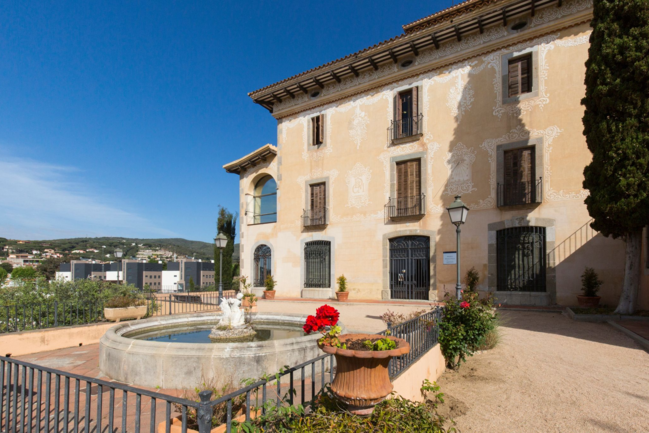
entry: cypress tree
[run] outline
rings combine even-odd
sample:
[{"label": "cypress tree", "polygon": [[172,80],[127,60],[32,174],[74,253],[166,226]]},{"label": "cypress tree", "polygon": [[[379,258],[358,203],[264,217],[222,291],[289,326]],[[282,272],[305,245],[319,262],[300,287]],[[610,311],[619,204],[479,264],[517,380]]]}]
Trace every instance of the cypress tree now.
[{"label": "cypress tree", "polygon": [[[217,223],[217,233],[222,233],[229,239],[223,252],[223,275],[222,279],[225,290],[230,289],[233,277],[233,268],[232,261],[234,250],[234,242],[236,235],[236,231],[237,215],[230,212],[225,208],[220,207]],[[219,283],[220,262],[220,252],[216,247],[214,248],[215,266],[215,284],[217,288]]]},{"label": "cypress tree", "polygon": [[649,0],[595,0],[590,40],[589,57],[586,63],[586,95],[582,102],[585,107],[583,122],[587,145],[593,156],[593,160],[584,170],[584,187],[591,193],[585,201],[589,212],[594,221],[590,226],[605,236],[623,239],[626,243],[626,256],[625,273],[622,293],[616,312],[623,314],[634,313],[640,277],[640,254],[643,227],[649,223]]}]

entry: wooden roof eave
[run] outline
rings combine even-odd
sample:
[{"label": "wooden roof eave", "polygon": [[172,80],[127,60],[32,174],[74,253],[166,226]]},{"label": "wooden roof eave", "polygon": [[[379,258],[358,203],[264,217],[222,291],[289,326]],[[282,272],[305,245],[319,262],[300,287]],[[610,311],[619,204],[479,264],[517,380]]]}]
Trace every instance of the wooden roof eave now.
[{"label": "wooden roof eave", "polygon": [[277,155],[277,150],[275,146],[268,144],[231,163],[223,165],[223,168],[229,173],[239,174],[243,171],[265,162],[269,159]]},{"label": "wooden roof eave", "polygon": [[274,104],[288,97],[295,98],[294,94],[301,92],[307,94],[312,91],[322,89],[328,85],[348,77],[357,76],[362,72],[372,69],[377,69],[382,64],[389,62],[395,63],[395,58],[411,55],[417,56],[420,50],[434,47],[438,50],[441,43],[453,40],[461,40],[462,36],[479,31],[481,33],[488,27],[496,25],[507,25],[508,20],[529,12],[536,12],[540,9],[555,4],[561,8],[562,0],[523,0],[500,7],[494,8],[477,13],[463,21],[442,24],[404,35],[389,43],[343,62],[333,64],[303,77],[296,76],[294,81],[281,82],[276,86],[271,86],[249,94],[255,102],[261,105],[272,113]]}]

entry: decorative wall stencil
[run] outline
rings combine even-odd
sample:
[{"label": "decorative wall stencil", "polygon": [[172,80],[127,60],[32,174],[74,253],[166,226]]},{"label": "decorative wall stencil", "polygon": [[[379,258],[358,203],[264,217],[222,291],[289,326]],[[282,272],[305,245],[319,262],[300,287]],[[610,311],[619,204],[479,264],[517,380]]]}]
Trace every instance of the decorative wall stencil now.
[{"label": "decorative wall stencil", "polygon": [[[301,123],[303,126],[303,146],[302,159],[309,161],[318,161],[333,152],[333,144],[331,141],[331,116],[331,109],[324,112],[325,115],[325,142],[324,147],[309,149],[309,132],[311,125],[310,123],[313,112],[307,116],[300,117]],[[315,114],[323,114],[319,112]]]},{"label": "decorative wall stencil", "polygon": [[543,137],[544,155],[544,170],[543,179],[544,199],[552,201],[567,200],[582,200],[588,196],[588,191],[582,189],[578,192],[565,192],[564,190],[556,191],[552,188],[551,183],[552,172],[550,165],[550,156],[552,149],[552,142],[563,132],[558,126],[551,126],[543,130],[529,130],[522,126],[518,126],[500,138],[486,140],[480,147],[488,153],[488,158],[490,165],[490,188],[491,192],[488,198],[477,203],[469,206],[472,209],[483,209],[494,208],[496,203],[497,171],[496,150],[498,145],[519,141],[528,140],[532,138]]},{"label": "decorative wall stencil", "polygon": [[552,7],[543,9],[534,16],[530,25],[531,28],[539,25],[545,24],[551,21],[589,9],[593,7],[593,0],[574,0],[576,1],[565,2],[560,8]]},{"label": "decorative wall stencil", "polygon": [[369,122],[369,118],[367,114],[359,108],[361,106],[356,105],[355,111],[349,123],[349,131],[350,137],[355,144],[357,149],[359,149],[361,143],[365,137],[367,133],[367,126]]},{"label": "decorative wall stencil", "polygon": [[[572,38],[559,39],[559,35],[555,34],[546,36],[524,43],[495,52],[482,59],[496,72],[493,80],[496,99],[493,114],[500,118],[505,114],[517,116],[530,111],[535,107],[542,108],[550,102],[549,95],[546,90],[545,81],[547,79],[549,67],[546,61],[546,53],[557,46],[566,47],[580,45],[589,41],[588,36],[582,35]],[[502,67],[501,56],[505,54],[524,50],[538,45],[538,97],[526,99],[517,103],[502,104],[503,97],[502,80]]]},{"label": "decorative wall stencil", "polygon": [[429,133],[423,138],[427,146],[427,196],[428,210],[433,213],[443,213],[444,209],[443,207],[434,203],[433,199],[438,196],[439,191],[435,191],[434,180],[433,182],[434,173],[433,168],[434,156],[440,147],[439,143],[433,141],[433,136]]},{"label": "decorative wall stencil", "polygon": [[474,91],[470,83],[464,83],[461,75],[458,75],[455,83],[449,91],[447,98],[447,106],[451,109],[451,113],[455,118],[458,123],[460,121],[463,114],[470,109],[474,99]]},{"label": "decorative wall stencil", "polygon": [[369,184],[371,177],[371,170],[359,162],[354,165],[351,171],[348,172],[346,176],[346,183],[348,187],[348,202],[347,207],[361,208],[369,204]]},{"label": "decorative wall stencil", "polygon": [[476,157],[476,149],[466,147],[463,143],[458,143],[451,152],[447,153],[445,164],[448,168],[449,176],[446,189],[443,195],[460,195],[469,193],[477,189],[473,187],[471,170]]},{"label": "decorative wall stencil", "polygon": [[422,151],[426,149],[418,142],[391,147],[377,157],[383,163],[385,175],[385,200],[387,201],[390,197],[390,161],[392,157]]}]

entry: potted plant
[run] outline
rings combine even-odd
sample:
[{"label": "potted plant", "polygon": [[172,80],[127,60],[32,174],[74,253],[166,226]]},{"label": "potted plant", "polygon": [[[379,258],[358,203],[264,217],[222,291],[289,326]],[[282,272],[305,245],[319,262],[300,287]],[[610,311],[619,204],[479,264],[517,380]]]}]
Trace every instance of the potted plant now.
[{"label": "potted plant", "polygon": [[348,300],[349,294],[347,290],[347,286],[346,285],[347,281],[346,276],[342,275],[337,279],[338,285],[338,290],[336,293],[337,300],[340,302],[344,302]]},{"label": "potted plant", "polygon": [[601,297],[596,295],[604,281],[599,279],[597,274],[593,268],[587,267],[581,277],[583,295],[578,295],[577,297],[579,306],[587,308],[598,307]]},{"label": "potted plant", "polygon": [[257,302],[257,298],[251,291],[251,283],[249,283],[246,276],[239,276],[234,279],[235,283],[238,284],[241,291],[243,295],[241,307],[246,308],[252,308],[252,313],[256,311]]},{"label": "potted plant", "polygon": [[389,375],[388,366],[391,358],[409,353],[410,349],[409,343],[402,339],[389,336],[384,337],[374,334],[352,334],[340,335],[342,329],[338,326],[339,312],[334,308],[326,304],[316,310],[316,316],[308,316],[303,328],[306,333],[319,332],[324,335],[318,341],[318,346],[326,353],[334,355],[337,363],[335,376],[331,386],[332,393],[350,412],[360,415],[369,415],[373,410],[374,406],[382,401],[392,392],[393,388]]},{"label": "potted plant", "polygon": [[147,315],[148,310],[147,301],[141,297],[129,295],[124,295],[120,296],[117,296],[111,299],[104,304],[104,317],[109,321],[120,322],[120,320],[129,320],[134,319],[138,320]]},{"label": "potted plant", "polygon": [[274,289],[276,283],[272,276],[270,274],[266,277],[265,281],[265,285],[264,298],[270,300],[274,300],[276,291]]}]

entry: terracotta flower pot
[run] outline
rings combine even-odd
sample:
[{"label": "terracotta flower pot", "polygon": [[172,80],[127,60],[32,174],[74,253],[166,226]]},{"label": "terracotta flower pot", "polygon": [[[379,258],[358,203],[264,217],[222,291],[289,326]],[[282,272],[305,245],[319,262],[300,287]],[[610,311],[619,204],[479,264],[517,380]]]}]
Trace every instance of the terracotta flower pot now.
[{"label": "terracotta flower pot", "polygon": [[242,299],[242,303],[241,306],[244,307],[252,307],[257,306],[257,301],[252,302],[251,304],[250,299],[251,298],[245,297]]},{"label": "terracotta flower pot", "polygon": [[[182,433],[182,422],[180,416],[178,416],[170,419],[170,433]],[[210,433],[223,433],[227,431],[227,424],[223,424],[210,430]],[[242,411],[239,411],[233,418],[234,421],[245,422],[246,418],[245,412],[242,415]],[[158,433],[166,433],[166,424],[168,424],[164,421],[158,424]],[[261,410],[251,410],[250,415],[251,419],[255,419],[260,414]],[[198,430],[187,428],[187,433],[199,433]]]},{"label": "terracotta flower pot", "polygon": [[[392,357],[404,355],[410,352],[410,346],[408,342],[402,339],[391,336],[387,338],[397,342],[398,348],[387,351],[366,351],[342,349],[329,346],[319,346],[324,352],[335,356],[337,364],[335,377],[331,387],[333,394],[348,407],[350,412],[360,415],[369,415],[373,410],[374,406],[384,400],[393,391],[393,386],[390,380],[388,369],[388,365]],[[377,334],[348,334],[340,337],[341,344],[351,340],[377,339]]]},{"label": "terracotta flower pot", "polygon": [[340,302],[345,302],[347,301],[349,296],[349,292],[343,292],[338,291],[336,294],[337,300]]},{"label": "terracotta flower pot", "polygon": [[269,291],[270,290],[265,290],[264,293],[264,298],[268,300],[274,300],[275,298],[276,291],[275,290]]},{"label": "terracotta flower pot", "polygon": [[588,308],[597,307],[599,304],[601,297],[599,296],[592,296],[594,297],[578,295],[577,297],[579,306]]}]

